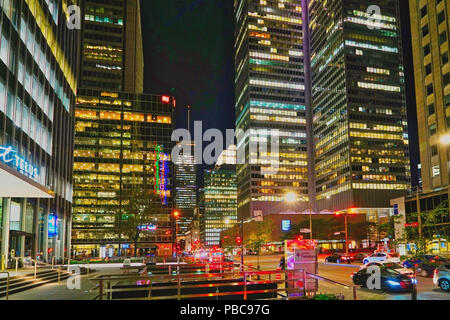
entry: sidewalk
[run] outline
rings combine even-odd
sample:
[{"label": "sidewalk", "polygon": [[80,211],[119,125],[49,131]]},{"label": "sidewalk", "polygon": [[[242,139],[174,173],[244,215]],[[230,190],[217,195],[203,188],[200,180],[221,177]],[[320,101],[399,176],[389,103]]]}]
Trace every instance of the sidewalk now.
[{"label": "sidewalk", "polygon": [[[98,290],[93,290],[93,292],[89,292],[90,289],[94,288],[96,284],[94,281],[90,281],[89,279],[96,276],[101,273],[103,274],[116,273],[120,272],[120,270],[116,268],[107,268],[96,272],[89,275],[80,276],[80,289],[69,289],[70,285],[75,283],[74,278],[61,281],[61,285],[56,282],[48,284],[32,289],[10,295],[8,300],[93,300],[98,294]],[[1,297],[0,300],[6,300],[6,297]],[[15,275],[15,269],[13,273]]]}]

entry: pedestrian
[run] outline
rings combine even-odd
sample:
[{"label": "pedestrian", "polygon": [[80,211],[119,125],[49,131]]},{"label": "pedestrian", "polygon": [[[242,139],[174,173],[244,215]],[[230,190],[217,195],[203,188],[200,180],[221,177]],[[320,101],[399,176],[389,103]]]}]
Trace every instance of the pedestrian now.
[{"label": "pedestrian", "polygon": [[286,257],[282,256],[279,263],[279,266],[281,270],[285,270],[286,269],[286,265],[285,258]]}]

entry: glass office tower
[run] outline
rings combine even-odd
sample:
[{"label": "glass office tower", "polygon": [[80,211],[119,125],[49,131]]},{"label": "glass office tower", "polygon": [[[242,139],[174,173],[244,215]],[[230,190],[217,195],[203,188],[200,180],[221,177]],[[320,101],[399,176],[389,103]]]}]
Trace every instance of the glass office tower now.
[{"label": "glass office tower", "polygon": [[[368,1],[354,0],[333,0],[329,1],[310,1],[311,58],[313,115],[315,148],[315,174],[318,210],[346,210],[352,207],[352,212],[368,213],[369,217],[377,214],[376,208],[389,208],[389,199],[403,196],[410,185],[410,174],[402,50],[398,0],[372,0]],[[379,6],[381,14],[371,15],[372,6]]]},{"label": "glass office tower", "polygon": [[98,257],[118,255],[120,245],[122,250],[121,254],[133,254],[134,241],[120,237],[118,216],[126,213],[131,189],[150,190],[158,195],[161,204],[156,204],[150,223],[157,229],[144,232],[138,243],[138,254],[154,251],[162,255],[169,254],[172,248],[173,224],[171,220],[172,204],[173,175],[170,155],[172,148],[171,136],[173,128],[174,99],[170,97],[116,92],[100,92],[80,88],[77,95],[74,173],[74,196],[72,245],[75,257],[89,256]]},{"label": "glass office tower", "polygon": [[[235,61],[236,129],[245,132],[245,138],[236,145],[240,155],[246,149],[246,163],[237,163],[238,209],[239,217],[247,218],[261,214],[265,215],[308,208],[308,158],[307,119],[304,66],[304,34],[302,1],[235,0]],[[267,151],[250,152],[250,143],[271,143],[275,130],[279,130],[279,152]],[[287,194],[295,194],[299,202],[293,209],[285,200]]]},{"label": "glass office tower", "polygon": [[220,240],[220,233],[224,230],[231,228],[237,223],[237,196],[236,171],[234,165],[223,165],[212,170],[205,170],[204,175],[204,212],[200,226],[201,241],[206,247],[217,246],[221,245]]},{"label": "glass office tower", "polygon": [[133,241],[122,238],[116,216],[126,209],[130,189],[156,192],[161,198],[162,210],[156,210],[152,221],[148,223],[149,228],[138,241],[138,254],[145,254],[150,251],[163,255],[171,254],[175,228],[171,216],[172,207],[173,167],[169,157],[172,147],[171,139],[175,99],[168,96],[142,94],[143,88],[143,55],[140,4],[140,0],[82,0],[82,27],[80,72],[76,111],[74,186],[73,252],[75,257],[89,256],[102,257],[134,253]]},{"label": "glass office tower", "polygon": [[61,262],[70,252],[70,223],[71,219],[74,107],[76,87],[76,66],[79,34],[77,30],[70,30],[67,25],[68,7],[75,1],[66,1],[22,0],[0,0],[0,7],[0,200],[1,268],[14,266],[12,257],[30,257],[50,262],[54,259]]},{"label": "glass office tower", "polygon": [[82,51],[80,66],[80,87],[101,90],[121,91],[139,93],[143,93],[143,57],[142,34],[139,0],[113,0],[109,1],[99,0],[82,0],[82,16],[83,16],[81,45]]},{"label": "glass office tower", "polygon": [[[195,209],[197,202],[197,175],[193,149],[194,145],[193,143],[184,147],[192,149],[191,150],[190,154],[183,154],[181,150],[179,158],[180,163],[175,163],[175,208],[180,212],[180,216],[178,220],[178,233],[177,238],[182,241],[193,219]],[[180,142],[181,145],[184,142]]]}]

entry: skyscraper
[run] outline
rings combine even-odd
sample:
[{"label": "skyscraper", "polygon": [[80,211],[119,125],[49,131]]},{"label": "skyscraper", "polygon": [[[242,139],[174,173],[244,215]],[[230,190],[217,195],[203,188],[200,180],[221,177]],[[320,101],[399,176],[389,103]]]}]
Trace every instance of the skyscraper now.
[{"label": "skyscraper", "polygon": [[[204,212],[200,226],[201,242],[206,246],[211,246],[220,245],[220,234],[223,230],[231,228],[237,223],[237,196],[236,173],[236,166],[233,164],[222,163],[221,165],[217,165],[213,170],[205,170],[204,175],[204,189],[203,193],[204,199]],[[220,158],[225,159],[225,153],[231,163],[235,162],[236,156],[236,147],[233,145],[222,153]]]},{"label": "skyscraper", "polygon": [[[312,99],[315,146],[315,174],[318,210],[346,210],[351,207],[353,212],[367,213],[369,216],[378,214],[376,208],[389,208],[389,199],[404,195],[410,184],[410,171],[401,39],[398,0],[372,0],[368,1],[354,0],[333,0],[329,1],[310,1],[310,9],[312,92]],[[371,14],[378,9],[382,13]]]},{"label": "skyscraper", "polygon": [[441,187],[449,187],[449,143],[450,113],[446,110],[450,105],[450,95],[449,48],[449,27],[448,23],[449,5],[448,0],[440,1],[409,1],[410,5],[412,40],[416,94],[421,167],[421,174],[423,191],[427,193]]},{"label": "skyscraper", "polygon": [[[175,163],[175,207],[181,214],[178,220],[178,239],[182,239],[189,226],[192,221],[194,214],[194,210],[197,203],[197,175],[195,162],[193,152],[193,143],[186,146],[191,149],[190,154],[183,154],[181,151],[179,158],[179,163]],[[182,145],[184,142],[180,142]]]},{"label": "skyscraper", "polygon": [[80,78],[77,99],[75,140],[73,246],[75,254],[99,257],[133,253],[134,242],[121,233],[122,220],[135,213],[127,212],[131,189],[156,193],[161,201],[162,208],[157,207],[151,221],[146,224],[147,229],[139,240],[138,249],[156,251],[160,254],[170,254],[174,237],[171,213],[173,205],[173,169],[169,157],[172,147],[171,136],[174,124],[173,113],[176,99],[168,96],[142,94],[143,82],[143,53],[139,0],[84,0],[82,9],[84,19],[82,27]]},{"label": "skyscraper", "polygon": [[116,0],[112,1],[96,0],[81,0],[83,21],[81,45],[82,51],[80,66],[80,87],[101,90],[123,91],[133,93],[143,93],[143,53],[140,8],[140,0]]},{"label": "skyscraper", "polygon": [[74,1],[65,1],[64,5],[59,1],[15,0],[0,1],[0,25],[1,29],[0,42],[0,214],[1,270],[10,261],[10,267],[14,266],[12,257],[31,257],[50,262],[54,258],[58,261],[69,257],[72,195],[73,134],[75,93],[77,89],[76,74],[76,67],[79,32],[68,28],[67,17],[71,14],[67,9]]},{"label": "skyscraper", "polygon": [[[247,218],[261,214],[265,215],[293,210],[288,208],[285,199],[286,194],[296,194],[300,204],[294,209],[299,210],[308,208],[308,180],[307,119],[304,66],[304,33],[302,1],[280,1],[234,0],[236,31],[235,32],[236,112],[236,129],[246,132],[245,137],[237,146],[238,153],[246,150],[246,162],[237,164],[238,208],[239,217]],[[259,152],[251,152],[250,144],[257,142],[264,143],[270,141],[277,129],[279,133],[279,153],[270,150]],[[279,169],[271,170],[278,165]]]}]

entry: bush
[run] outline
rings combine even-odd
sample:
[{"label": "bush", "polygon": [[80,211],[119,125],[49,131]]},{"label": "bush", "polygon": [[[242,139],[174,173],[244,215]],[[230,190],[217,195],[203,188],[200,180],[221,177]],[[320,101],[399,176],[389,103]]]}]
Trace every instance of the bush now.
[{"label": "bush", "polygon": [[312,300],[337,300],[339,299],[335,296],[337,295],[331,294],[318,294],[313,297],[312,296]]}]

